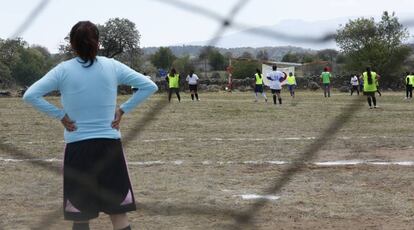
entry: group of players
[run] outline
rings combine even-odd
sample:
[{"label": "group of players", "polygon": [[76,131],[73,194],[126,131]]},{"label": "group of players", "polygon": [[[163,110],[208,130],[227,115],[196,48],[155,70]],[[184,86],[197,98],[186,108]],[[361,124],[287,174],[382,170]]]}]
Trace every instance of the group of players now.
[{"label": "group of players", "polygon": [[[361,76],[355,75],[351,77],[351,94],[352,96],[355,90],[359,96],[360,89],[367,97],[367,101],[370,109],[377,108],[377,101],[375,95],[377,92],[381,97],[381,93],[379,89],[379,83],[380,75],[373,71],[368,66]],[[295,96],[295,89],[297,85],[296,78],[291,71],[288,75],[284,72],[277,70],[277,65],[272,65],[272,71],[266,74],[266,78],[273,97],[273,102],[276,106],[277,104],[282,105],[282,99],[281,95],[282,85],[287,85],[288,91],[293,99]],[[171,95],[175,92],[179,101],[181,100],[179,92],[179,75],[173,67],[166,78],[169,87],[168,100],[171,101]],[[254,77],[254,82],[255,102],[257,102],[260,94],[267,103],[268,99],[264,90],[264,76],[260,69],[257,68]],[[331,82],[332,74],[326,66],[320,76],[321,81],[324,92],[324,97],[331,97]],[[185,80],[188,82],[192,100],[199,100],[197,88],[199,78],[192,70]],[[407,74],[406,80],[407,94],[406,98],[412,98],[412,91],[414,87],[414,73],[410,74]]]},{"label": "group of players", "polygon": [[[136,210],[135,199],[122,146],[120,127],[123,116],[131,111],[145,101],[158,90],[157,85],[146,76],[137,72],[124,64],[118,61],[97,55],[99,48],[99,31],[97,26],[89,21],[80,21],[72,27],[69,35],[71,47],[76,57],[61,63],[52,69],[43,77],[27,89],[23,97],[24,101],[53,118],[60,120],[64,128],[65,150],[63,166],[63,210],[64,218],[73,222],[72,230],[90,230],[89,221],[99,216],[101,212],[108,214],[115,230],[132,230],[126,213]],[[282,82],[286,81],[291,96],[295,97],[296,80],[292,73],[287,74],[281,71],[274,65],[271,72],[266,75],[266,79],[270,81],[269,86],[272,92],[274,104],[282,104],[281,92]],[[375,94],[378,89],[377,84],[380,76],[368,67],[358,80],[363,81],[363,91],[367,98],[370,108],[376,108],[376,101]],[[180,78],[176,70],[172,69],[166,78],[169,86],[168,100],[171,101],[171,96],[174,91],[180,101],[179,86]],[[117,90],[119,85],[129,85],[138,90],[128,100],[121,104],[117,105]],[[192,100],[200,100],[197,91],[198,77],[192,70],[185,80],[188,82]],[[260,92],[267,101],[264,91],[264,76],[258,68],[255,75],[255,102]],[[320,77],[323,85],[325,97],[330,97],[330,85],[331,73],[326,67]],[[47,101],[43,96],[55,90],[61,91],[61,108]],[[407,88],[407,98],[412,96],[412,91],[414,83],[414,74],[407,74],[406,82]]]}]

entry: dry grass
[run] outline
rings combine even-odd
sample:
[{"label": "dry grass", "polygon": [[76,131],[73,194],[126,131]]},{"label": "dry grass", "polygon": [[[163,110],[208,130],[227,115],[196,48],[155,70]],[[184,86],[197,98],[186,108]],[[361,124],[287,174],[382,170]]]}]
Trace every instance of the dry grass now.
[{"label": "dry grass", "polygon": [[[344,109],[352,103],[352,97],[338,93],[327,99],[323,98],[322,93],[298,92],[294,101],[283,91],[284,105],[278,106],[264,102],[254,103],[252,93],[220,93],[200,94],[201,102],[190,102],[188,94],[183,94],[184,99],[180,104],[175,100],[161,111],[138,137],[124,146],[130,162],[162,161],[167,163],[151,165],[130,165],[130,172],[140,210],[130,214],[133,225],[139,229],[231,229],[235,222],[229,210],[239,211],[249,207],[253,201],[245,201],[235,195],[260,193],[281,175],[286,166],[263,164],[244,164],[245,161],[290,161],[300,156],[303,152]],[[255,216],[254,224],[245,228],[279,229],[412,229],[414,212],[413,200],[414,178],[413,168],[408,166],[370,166],[366,165],[329,167],[309,165],[280,191],[281,200],[270,202]],[[365,104],[352,118],[318,153],[315,161],[357,159],[374,160],[413,160],[414,102],[402,101],[402,93],[385,93],[378,99],[379,109],[369,110]],[[57,210],[61,204],[61,178],[45,169],[34,166],[28,162],[18,163],[0,161],[0,229],[30,229],[37,225],[44,216]],[[58,121],[52,120],[23,104],[19,98],[0,98],[0,141],[12,144],[36,158],[62,158],[63,145],[62,128]],[[166,95],[157,95],[123,120],[122,131],[125,135],[154,105],[156,99]],[[110,229],[107,217],[103,216],[92,222],[93,229]],[[58,217],[51,229],[70,229],[70,224]],[[10,152],[0,152],[0,158],[17,158]],[[58,104],[59,98],[47,98]]]}]

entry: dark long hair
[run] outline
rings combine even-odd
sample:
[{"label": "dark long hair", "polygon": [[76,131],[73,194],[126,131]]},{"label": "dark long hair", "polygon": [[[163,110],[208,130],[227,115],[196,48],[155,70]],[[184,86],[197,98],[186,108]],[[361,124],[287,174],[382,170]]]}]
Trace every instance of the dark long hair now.
[{"label": "dark long hair", "polygon": [[80,21],[71,28],[70,35],[70,43],[73,49],[76,53],[82,60],[84,64],[89,63],[86,67],[92,66],[96,58],[98,52],[99,44],[99,31],[96,25],[89,21]]},{"label": "dark long hair", "polygon": [[371,72],[371,68],[369,67],[366,68],[368,79],[368,83],[370,86],[373,82],[372,73]]},{"label": "dark long hair", "polygon": [[256,73],[258,74],[259,78],[262,78],[262,75],[260,69],[256,68]]},{"label": "dark long hair", "polygon": [[176,69],[174,68],[173,67],[170,71],[170,75],[174,77],[176,73]]}]

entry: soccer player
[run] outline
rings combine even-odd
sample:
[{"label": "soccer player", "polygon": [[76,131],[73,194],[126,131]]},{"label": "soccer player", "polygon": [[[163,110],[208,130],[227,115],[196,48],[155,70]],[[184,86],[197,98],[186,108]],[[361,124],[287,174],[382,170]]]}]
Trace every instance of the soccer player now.
[{"label": "soccer player", "polygon": [[289,72],[289,76],[287,78],[287,83],[288,89],[290,93],[291,97],[295,98],[295,91],[294,91],[297,84],[296,81],[296,79],[292,72]]},{"label": "soccer player", "polygon": [[380,77],[376,72],[373,71],[372,72],[370,67],[367,67],[366,70],[367,71],[363,73],[361,77],[363,79],[364,85],[364,95],[368,96],[367,97],[368,104],[370,108],[371,110],[372,108],[372,103],[374,106],[374,108],[377,108],[377,106],[375,94],[377,91],[377,82]]},{"label": "soccer player", "polygon": [[173,92],[175,92],[177,96],[179,103],[181,99],[180,97],[179,90],[180,75],[176,72],[175,68],[172,68],[170,72],[167,76],[166,79],[168,83],[169,88],[168,99],[169,103],[171,101],[171,97]]},{"label": "soccer player", "polygon": [[412,99],[412,93],[414,85],[414,72],[411,72],[411,74],[409,73],[407,73],[407,75],[405,79],[406,85],[406,98],[404,99]]},{"label": "soccer player", "polygon": [[255,81],[255,102],[259,101],[258,100],[258,93],[261,93],[267,103],[267,99],[268,100],[264,91],[263,82],[263,74],[262,74],[260,69],[256,68]]},{"label": "soccer player", "polygon": [[[146,77],[114,59],[98,56],[99,42],[99,32],[97,26],[88,21],[81,21],[74,25],[70,32],[70,44],[75,53],[76,57],[67,61],[60,63],[29,88],[24,95],[23,99],[37,109],[54,118],[59,119],[64,127],[65,148],[63,178],[64,219],[73,221],[73,230],[89,230],[89,220],[97,217],[101,211],[109,215],[113,225],[113,229],[131,230],[126,213],[136,210],[135,201],[120,138],[120,126],[122,117],[144,101],[157,90],[157,86]],[[117,87],[122,84],[129,85],[139,89],[125,102],[117,107]],[[43,95],[56,90],[60,91],[62,108],[57,107],[44,99]]]},{"label": "soccer player", "polygon": [[324,92],[324,96],[326,97],[330,97],[330,86],[331,80],[330,82],[331,74],[328,67],[325,67],[323,72],[322,73],[320,77],[323,84]]},{"label": "soccer player", "polygon": [[271,72],[267,74],[267,80],[268,78],[271,82],[270,83],[270,88],[273,95],[273,101],[275,105],[277,104],[276,99],[277,97],[280,105],[282,104],[282,99],[280,94],[281,92],[281,82],[282,82],[287,78],[287,74],[284,72],[278,71],[277,69],[277,65],[273,65],[272,67],[272,71]]},{"label": "soccer player", "polygon": [[187,76],[186,81],[188,82],[191,95],[191,98],[193,102],[194,100],[194,95],[196,99],[198,102],[199,100],[199,98],[197,90],[198,83],[199,77],[195,74],[193,70],[191,70],[189,75]]},{"label": "soccer player", "polygon": [[352,96],[354,91],[356,90],[358,96],[359,94],[359,80],[357,76],[355,75],[351,77],[351,81],[350,81],[352,89],[351,87],[351,93],[350,95]]}]

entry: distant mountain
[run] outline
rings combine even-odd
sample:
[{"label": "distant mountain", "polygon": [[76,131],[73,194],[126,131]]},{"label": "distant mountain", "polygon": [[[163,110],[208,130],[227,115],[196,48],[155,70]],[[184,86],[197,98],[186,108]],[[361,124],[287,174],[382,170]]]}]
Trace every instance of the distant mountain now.
[{"label": "distant mountain", "polygon": [[[335,33],[341,24],[343,25],[347,23],[349,19],[345,18],[339,18],[337,19],[311,22],[300,20],[285,20],[275,25],[253,28],[220,37],[216,46],[225,48],[246,47],[271,47],[290,46],[303,47],[311,49],[337,49],[336,44],[333,40],[326,42],[317,43],[312,41],[318,38],[324,37],[325,35]],[[212,41],[208,40],[207,41],[193,42],[187,45],[203,45],[208,44]],[[300,37],[300,40],[292,39],[295,37]],[[282,37],[282,34],[289,36],[287,37]]]},{"label": "distant mountain", "polygon": [[[239,57],[245,52],[250,52],[255,58],[259,51],[265,50],[268,53],[269,59],[273,60],[280,61],[284,55],[290,52],[293,53],[315,53],[315,50],[300,48],[302,47],[286,46],[282,46],[280,47],[261,47],[255,48],[251,47],[231,48],[222,48],[216,47],[223,55],[227,53],[231,53],[233,57]],[[172,51],[175,56],[180,57],[187,55],[194,58],[198,57],[199,55],[206,46],[183,45],[185,46],[171,46],[169,47]],[[148,47],[146,48],[142,48],[144,55],[151,55],[155,53],[160,47]]]},{"label": "distant mountain", "polygon": [[[346,18],[339,18],[327,20],[312,21],[296,20],[285,20],[275,25],[253,28],[220,37],[217,43],[215,46],[226,48],[245,47],[275,47],[288,46],[309,48],[314,50],[327,49],[337,49],[336,42],[332,40],[325,42],[312,42],[312,39],[321,38],[329,34],[335,34],[339,28],[357,17],[348,17]],[[195,42],[184,45],[204,45],[209,44],[211,40]],[[403,23],[409,20],[411,15],[402,14],[399,21]],[[411,36],[414,34],[414,26],[408,27]],[[295,40],[294,37],[298,37],[302,39]],[[377,17],[373,17],[378,21],[381,20]],[[281,34],[289,36],[283,38]],[[413,42],[413,38],[412,36],[409,42]]]},{"label": "distant mountain", "polygon": [[[266,26],[248,29],[220,37],[214,46],[219,48],[220,52],[224,54],[228,52],[232,53],[233,57],[238,57],[244,52],[250,52],[255,58],[258,51],[265,50],[269,53],[269,58],[278,61],[288,52],[299,53],[314,53],[318,50],[325,49],[338,49],[335,42],[332,40],[325,42],[312,42],[317,38],[321,38],[329,34],[336,33],[340,26],[345,24],[352,20],[356,19],[356,17],[351,17],[347,18],[339,18],[327,20],[314,21],[294,20],[285,20],[273,26]],[[193,57],[197,57],[204,46],[211,43],[211,39],[205,41],[193,42],[170,47],[175,55],[180,57],[188,54]],[[159,47],[143,48],[145,54],[149,55],[155,53]],[[408,21],[410,15],[402,15],[401,22]],[[410,34],[414,35],[414,27],[408,27]],[[414,41],[412,36],[409,42],[413,43]],[[280,34],[287,35],[291,38],[281,36]],[[303,39],[292,39],[296,37],[305,38]],[[379,21],[378,16],[375,21]]]},{"label": "distant mountain", "polygon": [[[221,37],[215,45],[223,55],[229,51],[233,57],[239,57],[245,52],[249,52],[255,57],[258,52],[262,50],[266,50],[270,59],[279,61],[286,54],[290,52],[295,53],[315,53],[317,49],[336,48],[336,44],[332,41],[325,43],[317,43],[297,42],[275,36],[272,34],[282,33],[291,36],[299,36],[313,38],[321,37],[328,33],[335,32],[339,25],[347,22],[347,19],[332,20],[313,22],[306,22],[302,20],[289,20],[283,21],[274,26],[267,26],[249,29],[231,34]],[[201,51],[206,45],[212,43],[208,39],[207,41],[193,42],[185,44],[169,47],[175,55],[180,57],[188,54],[193,57],[198,57]],[[157,51],[159,47],[148,47],[143,49],[145,55],[151,55]],[[261,33],[263,31],[270,32],[265,35]]]}]

